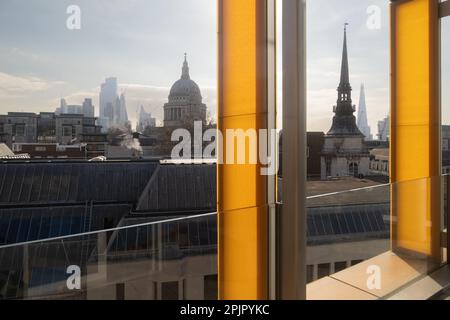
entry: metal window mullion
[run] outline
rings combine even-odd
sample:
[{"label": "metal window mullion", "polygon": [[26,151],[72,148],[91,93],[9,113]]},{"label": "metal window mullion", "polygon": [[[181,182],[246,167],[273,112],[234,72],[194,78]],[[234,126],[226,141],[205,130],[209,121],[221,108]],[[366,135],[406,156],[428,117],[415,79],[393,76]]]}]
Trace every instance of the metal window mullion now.
[{"label": "metal window mullion", "polygon": [[447,180],[447,213],[446,211],[447,217],[447,222],[446,226],[447,230],[447,249],[446,247],[447,253],[447,264],[449,264],[450,260],[450,239],[449,235],[450,227],[450,213],[449,215],[450,209],[450,175],[448,175],[446,176]]},{"label": "metal window mullion", "polygon": [[[276,36],[276,0],[267,0],[267,32],[267,94],[267,128],[268,132],[267,139],[267,155],[272,156],[272,162],[280,160],[277,158],[278,152],[278,145],[271,146],[271,132],[277,128],[277,107],[276,102],[277,92],[276,88],[277,84],[276,70],[277,58],[276,45],[277,41]],[[276,281],[277,275],[276,247],[277,243],[276,241],[277,237],[276,231],[277,217],[276,203],[277,195],[277,174],[271,176],[267,176],[267,190],[268,212],[268,293],[269,298],[273,300],[276,299],[276,289],[277,285]],[[273,166],[273,162],[269,165]]]},{"label": "metal window mullion", "polygon": [[306,0],[283,0],[283,7],[283,103],[283,145],[290,148],[283,148],[283,210],[279,218],[280,224],[278,230],[280,242],[278,247],[279,251],[279,260],[278,299],[306,299],[306,185],[306,39]]}]

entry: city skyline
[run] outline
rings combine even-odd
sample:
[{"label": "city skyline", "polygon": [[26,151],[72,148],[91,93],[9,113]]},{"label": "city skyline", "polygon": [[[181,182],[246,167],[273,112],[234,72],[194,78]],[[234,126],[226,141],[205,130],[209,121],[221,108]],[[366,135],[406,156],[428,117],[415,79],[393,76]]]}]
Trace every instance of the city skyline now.
[{"label": "city skyline", "polygon": [[[167,100],[171,86],[179,77],[184,52],[188,52],[192,76],[199,85],[210,116],[215,117],[217,106],[217,32],[216,1],[205,0],[177,1],[135,0],[126,2],[99,0],[94,2],[83,0],[76,1],[82,11],[82,30],[72,31],[66,29],[66,9],[73,1],[62,1],[40,0],[31,2],[22,0],[0,2],[0,113],[11,111],[27,111],[31,112],[52,111],[58,106],[61,98],[65,98],[68,104],[81,104],[86,97],[92,99],[98,116],[100,105],[99,100],[100,84],[110,77],[118,77],[119,94],[125,91],[130,119],[135,126],[141,104],[162,124],[163,107]],[[350,80],[354,88],[354,105],[359,97],[358,90],[361,83],[365,84],[369,126],[373,129],[389,112],[389,33],[388,2],[384,0],[365,1],[348,0],[343,4],[342,0],[316,0],[307,2],[308,32],[308,131],[326,131],[330,128],[338,77],[343,22],[349,22],[349,38]],[[372,5],[378,6],[380,10],[380,27],[372,30],[367,27],[367,8]],[[443,103],[447,106],[450,96],[443,90]],[[443,48],[450,48],[448,43],[444,41]],[[443,120],[450,123],[449,118],[444,115]]]},{"label": "city skyline", "polygon": [[86,98],[92,98],[98,116],[100,84],[110,77],[117,77],[119,81],[119,93],[126,92],[130,120],[135,124],[137,119],[137,112],[142,105],[162,122],[164,105],[167,101],[171,85],[178,79],[185,51],[189,54],[193,78],[199,83],[206,103],[211,111],[216,110],[216,6],[215,1],[203,0],[180,1],[176,0],[158,1],[151,0],[115,1],[100,0],[95,2],[83,0],[74,2],[81,8],[81,30],[70,30],[66,29],[67,8],[73,1],[62,1],[40,0],[31,2],[22,0],[16,1],[5,0],[0,3],[0,112],[23,111],[33,112],[52,111],[58,106],[61,98],[65,98],[68,104],[80,104]]}]

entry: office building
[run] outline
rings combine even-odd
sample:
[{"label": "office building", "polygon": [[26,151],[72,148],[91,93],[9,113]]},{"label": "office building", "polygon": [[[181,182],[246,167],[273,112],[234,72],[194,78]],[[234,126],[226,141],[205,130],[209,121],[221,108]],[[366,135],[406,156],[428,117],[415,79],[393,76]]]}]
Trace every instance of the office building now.
[{"label": "office building", "polygon": [[96,124],[96,118],[86,117],[82,114],[68,114],[42,113],[40,114],[11,112],[6,115],[0,115],[0,142],[4,143],[14,150],[14,144],[20,149],[19,145],[42,144],[49,144],[48,150],[54,149],[61,145],[86,144],[86,158],[94,157],[106,154],[105,153],[107,141],[106,135],[101,133],[101,127]]},{"label": "office building", "polygon": [[137,132],[144,132],[145,129],[150,127],[151,128],[152,128],[156,127],[156,118],[152,117],[151,113],[149,113],[145,111],[144,106],[141,106],[140,109],[139,113],[139,117],[136,129]]},{"label": "office building", "polygon": [[92,99],[86,98],[83,103],[82,108],[82,113],[85,117],[90,118],[94,118],[95,116],[95,107],[92,102]]},{"label": "office building", "polygon": [[390,124],[389,120],[389,116],[378,122],[378,133],[377,135],[379,140],[384,141],[389,141],[390,133],[390,127],[389,129]]}]

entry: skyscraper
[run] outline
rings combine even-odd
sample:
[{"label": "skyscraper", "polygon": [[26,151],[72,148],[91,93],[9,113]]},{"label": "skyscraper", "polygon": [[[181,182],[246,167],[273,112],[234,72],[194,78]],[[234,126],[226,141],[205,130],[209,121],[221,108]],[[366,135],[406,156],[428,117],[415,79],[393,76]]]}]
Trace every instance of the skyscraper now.
[{"label": "skyscraper", "polygon": [[114,117],[113,114],[115,113],[110,111],[112,105],[113,107],[116,103],[118,87],[117,82],[117,78],[112,77],[106,79],[104,83],[101,85],[100,98],[99,103],[100,101],[100,116],[99,121],[105,130],[106,130],[114,124]]},{"label": "skyscraper", "polygon": [[57,108],[56,109],[55,113],[58,114],[66,114],[67,112],[67,105],[66,100],[62,98],[60,101],[60,106]]},{"label": "skyscraper", "polygon": [[149,127],[156,127],[156,119],[152,117],[151,113],[146,112],[143,106],[141,106],[140,109],[138,123],[136,129],[136,131],[140,132],[144,132],[145,129]]},{"label": "skyscraper", "polygon": [[365,91],[364,84],[361,84],[360,95],[358,110],[357,125],[359,129],[365,137],[365,140],[372,140],[371,130],[369,125],[368,124],[368,120],[366,103],[365,98]]},{"label": "skyscraper", "polygon": [[382,141],[389,141],[390,131],[389,124],[390,126],[390,119],[388,115],[387,117],[383,119],[384,120],[378,122],[378,139]]},{"label": "skyscraper", "polygon": [[60,109],[61,113],[67,113],[67,104],[65,99],[61,99],[60,104]]},{"label": "skyscraper", "polygon": [[83,103],[82,108],[83,115],[86,117],[91,117],[92,119],[95,115],[95,109],[91,99],[86,98]]},{"label": "skyscraper", "polygon": [[116,125],[122,126],[128,123],[128,116],[126,106],[126,101],[124,93],[123,93],[116,99],[114,125],[115,124]]}]

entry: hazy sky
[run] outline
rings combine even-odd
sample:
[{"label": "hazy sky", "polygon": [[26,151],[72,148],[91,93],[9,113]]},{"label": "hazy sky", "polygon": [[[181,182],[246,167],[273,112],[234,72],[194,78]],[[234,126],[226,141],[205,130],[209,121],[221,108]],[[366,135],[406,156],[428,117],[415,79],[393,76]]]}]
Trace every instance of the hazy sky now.
[{"label": "hazy sky", "polygon": [[[135,121],[137,108],[141,103],[158,118],[162,118],[162,106],[166,102],[170,87],[180,77],[184,51],[188,53],[191,76],[201,87],[204,100],[213,115],[217,106],[216,88],[217,76],[217,9],[215,0],[0,0],[0,113],[11,111],[54,111],[63,96],[71,104],[81,104],[85,97],[92,97],[97,108],[99,87],[106,77],[116,76],[127,97],[129,117]],[[336,103],[342,48],[344,22],[348,22],[348,42],[350,73],[354,104],[358,104],[360,83],[365,83],[369,123],[375,136],[377,122],[387,115],[389,108],[389,47],[388,0],[308,0],[308,130],[328,131],[331,125],[332,107]],[[71,31],[66,28],[66,9],[71,3],[81,7],[81,30]],[[373,4],[381,9],[380,28],[372,30],[367,27],[368,14],[367,10]],[[444,42],[444,50],[450,50],[450,43]]]},{"label": "hazy sky", "polygon": [[441,103],[442,113],[442,124],[450,124],[450,66],[450,17],[447,17],[442,20],[441,29],[441,65],[441,75],[442,79],[441,85],[442,99]]},{"label": "hazy sky", "polygon": [[[383,0],[311,0],[307,2],[308,70],[308,130],[327,131],[331,128],[332,109],[337,99],[337,87],[339,83],[343,40],[343,28],[345,22],[349,23],[348,30],[348,48],[350,72],[350,81],[353,88],[352,98],[355,105],[359,104],[360,87],[363,82],[366,89],[366,103],[368,111],[369,121],[373,135],[377,133],[377,121],[382,119],[387,115],[389,108],[389,49],[388,0]],[[367,9],[373,5],[377,6],[380,10],[380,28],[368,29],[367,22],[371,14],[367,14]]]},{"label": "hazy sky", "polygon": [[[80,104],[84,97],[92,97],[97,108],[99,87],[106,77],[116,76],[128,99],[129,118],[136,118],[136,107],[141,103],[158,118],[162,117],[162,106],[166,102],[170,87],[180,77],[184,53],[188,53],[192,77],[201,87],[205,102],[213,111],[216,107],[216,2],[208,0],[32,0],[0,0],[0,112],[17,111],[54,111],[61,97],[66,97],[69,103]],[[71,3],[81,7],[81,30],[71,31],[66,28],[66,9]]]}]

